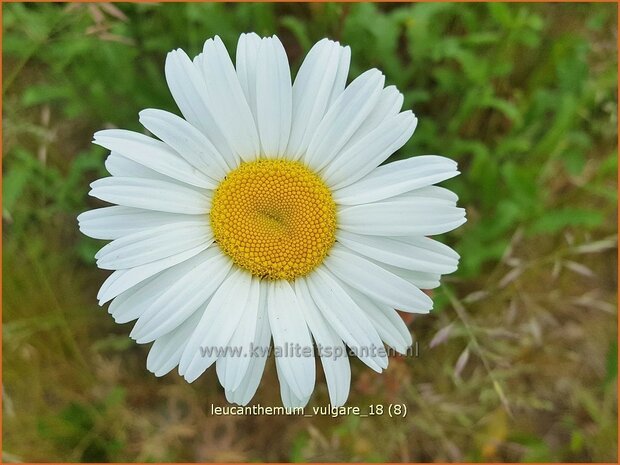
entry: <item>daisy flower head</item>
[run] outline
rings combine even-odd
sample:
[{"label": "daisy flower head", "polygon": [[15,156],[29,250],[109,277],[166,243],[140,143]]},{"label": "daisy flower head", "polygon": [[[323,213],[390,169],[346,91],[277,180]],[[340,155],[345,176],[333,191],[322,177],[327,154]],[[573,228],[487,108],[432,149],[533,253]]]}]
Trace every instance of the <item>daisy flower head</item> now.
[{"label": "daisy flower head", "polygon": [[465,222],[465,210],[456,206],[457,195],[434,184],[458,175],[455,161],[430,154],[381,165],[411,138],[418,120],[411,111],[401,111],[403,97],[394,86],[385,86],[385,76],[374,68],[347,82],[351,48],[325,38],[312,46],[293,81],[286,53],[277,36],[262,38],[253,33],[240,35],[234,65],[219,37],[207,40],[201,53],[192,60],[181,50],[170,51],[165,62],[165,78],[182,116],[151,108],[140,112],[140,123],[155,137],[119,129],[97,131],[93,142],[111,151],[105,164],[110,176],[91,183],[91,196],[116,205],[88,211],[78,217],[81,232],[91,237],[111,241],[96,254],[98,267],[113,271],[97,295],[101,305],[110,302],[109,311],[118,324],[137,320],[130,336],[139,343],[152,343],[146,367],[158,377],[178,367],[179,374],[192,383],[213,364],[229,401],[245,406],[255,394],[269,353],[274,353],[283,404],[288,408],[306,405],[315,386],[315,354],[323,366],[331,404],[340,407],[348,397],[351,377],[349,351],[378,373],[389,365],[383,343],[404,354],[413,340],[398,312],[428,313],[433,301],[421,289],[437,288],[441,275],[457,270],[459,254],[428,236],[449,232]]}]

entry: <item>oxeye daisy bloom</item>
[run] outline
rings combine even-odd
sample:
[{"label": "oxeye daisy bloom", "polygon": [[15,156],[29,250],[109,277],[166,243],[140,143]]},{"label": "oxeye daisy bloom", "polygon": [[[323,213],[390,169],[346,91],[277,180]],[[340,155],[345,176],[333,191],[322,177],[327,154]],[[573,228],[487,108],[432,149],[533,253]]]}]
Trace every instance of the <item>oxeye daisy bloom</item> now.
[{"label": "oxeye daisy bloom", "polygon": [[433,302],[421,289],[437,288],[441,275],[457,270],[459,254],[428,236],[449,232],[465,222],[465,210],[456,206],[457,195],[434,184],[458,175],[456,162],[440,156],[419,156],[382,165],[387,158],[408,141],[418,122],[412,111],[401,111],[403,97],[376,68],[365,72],[346,85],[351,50],[325,38],[312,47],[292,82],[287,55],[278,37],[262,38],[253,33],[240,35],[234,65],[219,37],[205,41],[203,52],[191,60],[181,49],[169,52],[165,65],[166,80],[183,117],[152,108],[140,112],[140,122],[154,137],[122,129],[96,132],[93,142],[111,151],[105,165],[111,176],[92,182],[90,195],[115,205],[89,211],[78,216],[81,231],[92,238],[112,240],[95,255],[100,268],[114,271],[97,294],[101,305],[111,301],[109,311],[118,324],[137,320],[130,336],[139,343],[152,343],[146,367],[159,377],[176,368],[191,383],[213,364],[230,402],[246,405],[257,390],[272,340],[282,399],[286,407],[304,406],[315,386],[315,353],[321,360],[332,406],[341,406],[348,398],[351,375],[347,347],[377,373],[389,365],[383,343],[404,354],[412,342],[410,332],[396,311],[427,313]]}]

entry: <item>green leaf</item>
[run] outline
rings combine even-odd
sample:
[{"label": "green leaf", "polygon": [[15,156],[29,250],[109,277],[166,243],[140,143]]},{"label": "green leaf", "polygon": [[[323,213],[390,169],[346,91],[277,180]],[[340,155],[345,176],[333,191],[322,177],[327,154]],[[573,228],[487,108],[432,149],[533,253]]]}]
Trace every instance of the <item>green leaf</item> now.
[{"label": "green leaf", "polygon": [[582,227],[587,229],[591,229],[600,225],[604,221],[604,217],[602,213],[597,211],[567,207],[556,210],[546,211],[543,216],[533,223],[528,231],[533,234],[539,233],[548,234],[555,233],[570,227]]}]

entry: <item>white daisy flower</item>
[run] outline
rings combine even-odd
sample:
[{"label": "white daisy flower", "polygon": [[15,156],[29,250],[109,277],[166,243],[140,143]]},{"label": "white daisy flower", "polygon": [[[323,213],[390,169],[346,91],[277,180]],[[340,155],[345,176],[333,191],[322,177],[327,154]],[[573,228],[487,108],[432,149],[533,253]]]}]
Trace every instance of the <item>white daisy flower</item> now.
[{"label": "white daisy flower", "polygon": [[105,165],[111,176],[92,182],[90,195],[116,205],[89,211],[78,216],[81,231],[90,237],[112,241],[95,254],[99,268],[114,271],[101,287],[98,298],[101,305],[111,301],[109,311],[119,324],[137,320],[130,336],[140,344],[153,342],[146,367],[159,377],[175,368],[190,383],[214,364],[228,401],[245,406],[256,393],[272,340],[283,403],[287,408],[306,405],[315,385],[315,352],[322,362],[332,406],[341,406],[348,398],[351,374],[346,346],[378,373],[389,365],[383,343],[404,354],[413,338],[396,311],[428,313],[433,301],[421,290],[438,287],[440,275],[456,271],[459,257],[454,250],[428,237],[455,229],[466,221],[455,194],[434,184],[458,175],[456,162],[440,156],[419,156],[379,166],[410,139],[418,122],[412,111],[401,111],[403,97],[394,86],[384,87],[385,76],[373,68],[346,85],[351,49],[325,38],[312,47],[292,83],[287,54],[277,37],[262,38],[252,33],[240,35],[234,66],[219,36],[205,42],[203,52],[192,60],[181,49],[168,53],[164,71],[172,95],[184,117],[151,108],[140,112],[140,123],[157,138],[125,130],[97,131],[93,142],[111,151]]}]

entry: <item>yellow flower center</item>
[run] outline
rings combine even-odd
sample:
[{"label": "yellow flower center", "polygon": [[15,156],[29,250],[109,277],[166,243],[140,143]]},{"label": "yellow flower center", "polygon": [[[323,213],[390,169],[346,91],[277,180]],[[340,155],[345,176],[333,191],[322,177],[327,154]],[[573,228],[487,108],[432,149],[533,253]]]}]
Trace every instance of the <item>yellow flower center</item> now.
[{"label": "yellow flower center", "polygon": [[287,160],[260,159],[255,161],[243,164],[228,174],[215,190],[210,215],[211,226],[216,240],[221,249],[230,256],[237,265],[260,277],[291,280],[309,273],[322,262],[335,241],[336,219],[336,208],[330,190],[318,176],[299,162]]}]

